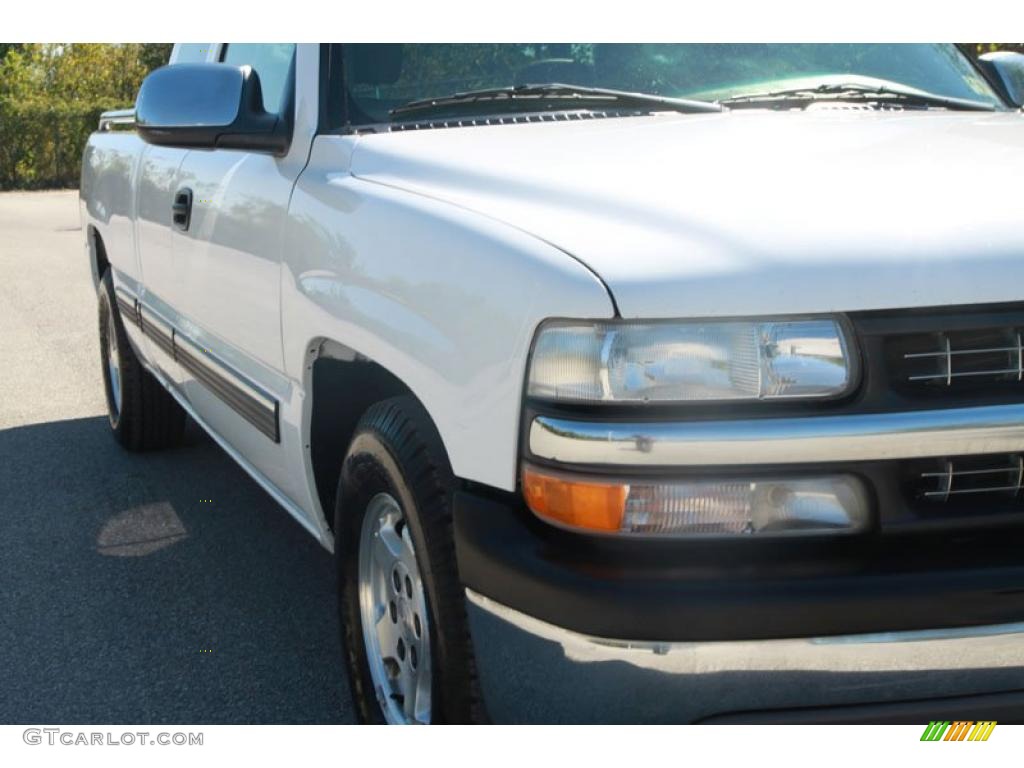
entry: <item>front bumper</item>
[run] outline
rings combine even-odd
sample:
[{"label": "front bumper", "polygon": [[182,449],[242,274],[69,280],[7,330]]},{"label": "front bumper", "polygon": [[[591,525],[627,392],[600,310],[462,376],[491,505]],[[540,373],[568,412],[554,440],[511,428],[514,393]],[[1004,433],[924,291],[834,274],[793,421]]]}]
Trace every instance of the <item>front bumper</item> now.
[{"label": "front bumper", "polygon": [[490,716],[497,722],[687,722],[736,719],[743,721],[817,719],[836,722],[950,719],[983,719],[1024,722],[1024,535],[1018,530],[906,537],[862,536],[815,542],[624,542],[570,534],[537,521],[512,494],[461,491],[455,497],[455,540],[481,682]]},{"label": "front bumper", "polygon": [[924,724],[931,720],[995,720],[999,722],[1024,722],[1024,623],[945,630],[757,641],[675,643],[620,641],[588,637],[533,618],[467,590],[467,602],[480,679],[490,716],[497,722],[565,723],[710,722],[905,722]]}]

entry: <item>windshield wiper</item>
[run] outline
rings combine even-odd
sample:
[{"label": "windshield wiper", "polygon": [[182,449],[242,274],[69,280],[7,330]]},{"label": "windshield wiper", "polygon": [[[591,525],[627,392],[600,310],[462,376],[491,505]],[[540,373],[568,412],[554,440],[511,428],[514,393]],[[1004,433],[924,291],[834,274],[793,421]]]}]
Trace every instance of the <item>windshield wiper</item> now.
[{"label": "windshield wiper", "polygon": [[558,109],[564,109],[567,102],[576,106],[606,105],[627,108],[649,108],[688,113],[717,112],[723,111],[723,107],[718,103],[615,90],[604,88],[555,83],[532,84],[458,92],[447,96],[416,100],[390,110],[389,114],[394,118],[448,111],[466,105],[485,104],[506,107],[528,107],[535,111],[549,111],[555,108],[553,103],[560,102]]},{"label": "windshield wiper", "polygon": [[891,86],[859,84],[855,83],[835,83],[806,88],[797,88],[739,95],[722,99],[718,103],[734,108],[748,106],[761,105],[766,103],[811,102],[819,100],[869,100],[876,97],[925,106],[932,106],[958,110],[995,111],[997,107],[988,103],[939,95],[910,88],[904,89]]}]

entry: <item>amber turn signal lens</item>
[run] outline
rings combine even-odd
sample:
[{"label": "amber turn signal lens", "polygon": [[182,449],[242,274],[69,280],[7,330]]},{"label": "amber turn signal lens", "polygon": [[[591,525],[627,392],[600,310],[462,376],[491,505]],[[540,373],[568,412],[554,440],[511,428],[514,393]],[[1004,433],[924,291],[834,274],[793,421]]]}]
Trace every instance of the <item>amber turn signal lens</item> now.
[{"label": "amber turn signal lens", "polygon": [[533,513],[545,521],[573,529],[626,535],[691,537],[698,536],[799,536],[856,534],[869,529],[871,522],[871,506],[863,482],[855,476],[844,474],[786,477],[680,477],[666,481],[638,480],[616,482],[610,478],[576,475],[524,464],[522,468],[522,488],[527,503]]},{"label": "amber turn signal lens", "polygon": [[550,522],[576,528],[607,532],[620,531],[630,485],[582,480],[543,470],[527,465],[522,468],[522,486],[525,499],[533,513]]}]

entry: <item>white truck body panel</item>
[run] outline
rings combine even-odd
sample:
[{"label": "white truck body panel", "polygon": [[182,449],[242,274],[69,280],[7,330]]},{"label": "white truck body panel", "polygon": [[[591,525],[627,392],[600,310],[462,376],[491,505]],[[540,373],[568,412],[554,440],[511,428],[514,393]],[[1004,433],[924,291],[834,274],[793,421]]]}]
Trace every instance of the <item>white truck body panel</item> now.
[{"label": "white truck body panel", "polygon": [[[1024,269],[1019,178],[1024,177],[1024,136],[1019,115],[1011,113],[883,113],[813,110],[790,113],[758,111],[424,131],[362,137],[353,156],[352,174],[459,205],[532,232],[585,262],[606,281],[623,316],[656,318],[808,313],[1019,300]],[[975,194],[980,168],[1000,168]]]},{"label": "white truck body panel", "polygon": [[288,222],[282,304],[284,333],[287,339],[285,368],[299,391],[309,391],[303,376],[311,349],[329,338],[377,362],[404,382],[429,410],[438,428],[457,476],[508,490],[514,490],[521,396],[531,340],[538,323],[552,316],[612,317],[613,305],[599,279],[580,263],[522,230],[436,200],[356,179],[347,172],[353,137],[318,136],[310,161],[294,192]]}]

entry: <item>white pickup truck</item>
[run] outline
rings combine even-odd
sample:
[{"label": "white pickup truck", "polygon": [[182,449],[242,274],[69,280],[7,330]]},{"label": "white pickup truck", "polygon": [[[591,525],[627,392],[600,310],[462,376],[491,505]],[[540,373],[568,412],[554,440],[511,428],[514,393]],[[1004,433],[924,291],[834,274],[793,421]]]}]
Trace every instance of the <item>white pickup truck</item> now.
[{"label": "white pickup truck", "polygon": [[133,111],[106,114],[84,153],[80,203],[99,304],[99,330],[111,429],[127,450],[174,446],[189,415],[337,559],[343,652],[360,718],[367,722],[562,721],[819,722],[1024,719],[1024,117],[1024,56],[1001,53],[976,62],[954,45],[627,45],[183,44],[143,84]]}]

